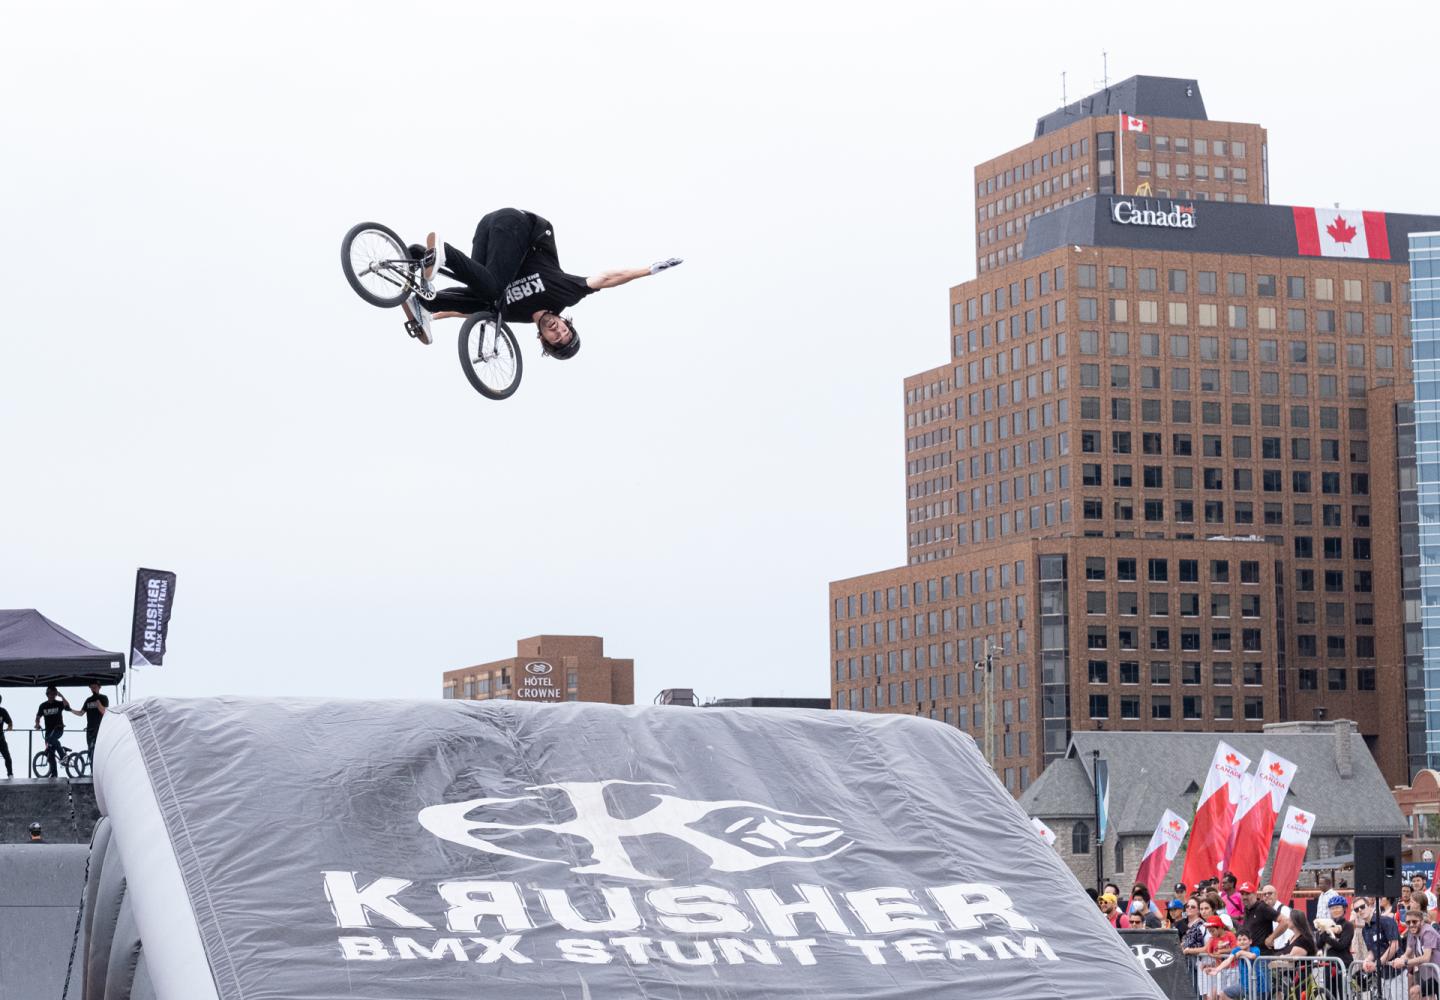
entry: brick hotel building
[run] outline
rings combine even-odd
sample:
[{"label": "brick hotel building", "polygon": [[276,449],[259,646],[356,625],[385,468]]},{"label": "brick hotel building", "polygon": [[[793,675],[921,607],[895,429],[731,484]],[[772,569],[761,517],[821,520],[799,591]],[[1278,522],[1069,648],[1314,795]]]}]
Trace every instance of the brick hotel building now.
[{"label": "brick hotel building", "polygon": [[1440,218],[1270,206],[1266,131],[1257,125],[1208,120],[1196,81],[1139,76],[1039,119],[1034,141],[976,168],[978,278],[952,288],[949,361],[904,380],[907,565],[830,584],[831,687],[835,708],[920,714],[984,735],[983,656],[993,648],[995,769],[1017,795],[1083,730],[1259,731],[1265,722],[1352,718],[1392,785],[1426,764],[1418,596],[1413,540],[1415,470],[1408,297],[1408,234],[1440,228]]},{"label": "brick hotel building", "polygon": [[603,639],[597,636],[542,635],[518,640],[514,657],[443,672],[442,694],[445,699],[479,700],[510,699],[540,703],[579,701],[630,705],[634,703],[634,659],[617,659],[604,655]]}]

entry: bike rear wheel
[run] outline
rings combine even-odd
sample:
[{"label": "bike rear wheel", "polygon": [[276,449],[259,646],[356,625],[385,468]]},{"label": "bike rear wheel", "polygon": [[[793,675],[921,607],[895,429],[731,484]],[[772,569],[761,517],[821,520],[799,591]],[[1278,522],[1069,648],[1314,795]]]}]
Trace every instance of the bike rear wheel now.
[{"label": "bike rear wheel", "polygon": [[518,386],[522,374],[523,360],[514,334],[504,322],[493,315],[483,313],[468,317],[461,328],[458,342],[460,362],[467,378],[476,391],[489,399],[502,400],[512,395]]},{"label": "bike rear wheel", "polygon": [[354,291],[368,303],[383,308],[392,308],[401,304],[411,290],[406,284],[411,258],[408,248],[394,231],[379,223],[363,222],[351,228],[342,240],[341,263],[346,279]]},{"label": "bike rear wheel", "polygon": [[75,779],[84,777],[87,773],[89,762],[89,752],[76,752],[69,755],[65,761],[65,769],[68,777]]},{"label": "bike rear wheel", "polygon": [[[34,754],[32,761],[32,774],[42,777],[46,777],[50,776],[49,767],[49,762],[47,758],[46,751],[43,749]],[[57,753],[57,769],[59,756]]]}]

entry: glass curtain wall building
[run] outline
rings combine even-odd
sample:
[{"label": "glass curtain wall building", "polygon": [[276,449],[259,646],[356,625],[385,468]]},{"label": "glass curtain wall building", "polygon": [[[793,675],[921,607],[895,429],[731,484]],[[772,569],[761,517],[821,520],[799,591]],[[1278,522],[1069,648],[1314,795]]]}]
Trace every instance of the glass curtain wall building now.
[{"label": "glass curtain wall building", "polygon": [[[1440,232],[1410,234],[1410,283],[1411,331],[1414,356],[1414,425],[1421,598],[1419,612],[1423,642],[1423,682],[1425,753],[1428,767],[1440,767]],[[1406,600],[1407,633],[1412,632],[1415,615],[1414,602]],[[1417,694],[1412,683],[1411,712]],[[1407,641],[1407,653],[1414,646]]]}]

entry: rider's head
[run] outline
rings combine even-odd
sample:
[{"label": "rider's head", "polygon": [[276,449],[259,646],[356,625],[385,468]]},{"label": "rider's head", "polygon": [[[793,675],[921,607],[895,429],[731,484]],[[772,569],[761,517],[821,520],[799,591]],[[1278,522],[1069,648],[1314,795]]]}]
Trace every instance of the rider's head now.
[{"label": "rider's head", "polygon": [[541,342],[543,354],[561,360],[566,360],[576,355],[580,348],[580,341],[574,325],[567,319],[555,313],[547,311],[540,314],[536,321],[537,335]]},{"label": "rider's head", "polygon": [[46,694],[48,698],[53,698],[58,697],[58,689],[53,685],[46,688]]}]

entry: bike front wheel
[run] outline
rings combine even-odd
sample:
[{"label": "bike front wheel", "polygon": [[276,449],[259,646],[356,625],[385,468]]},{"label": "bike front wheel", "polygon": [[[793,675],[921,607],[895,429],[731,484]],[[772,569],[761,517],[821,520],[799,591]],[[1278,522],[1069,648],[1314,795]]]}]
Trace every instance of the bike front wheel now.
[{"label": "bike front wheel", "polygon": [[341,263],[346,279],[354,291],[368,303],[383,308],[392,308],[401,304],[410,292],[408,273],[412,266],[409,250],[394,231],[379,223],[365,222],[352,227],[342,240]]},{"label": "bike front wheel", "polygon": [[32,775],[49,777],[49,762],[47,758],[46,751],[42,749],[34,754],[32,761]]},{"label": "bike front wheel", "polygon": [[479,314],[467,318],[461,328],[458,342],[460,363],[467,378],[476,391],[489,399],[500,400],[506,399],[514,393],[521,379],[523,360],[514,334],[503,321],[489,314]]},{"label": "bike front wheel", "polygon": [[65,763],[65,769],[68,777],[72,779],[83,778],[87,773],[89,762],[89,754],[77,752],[67,756]]}]

